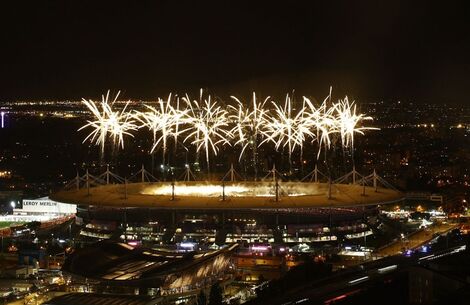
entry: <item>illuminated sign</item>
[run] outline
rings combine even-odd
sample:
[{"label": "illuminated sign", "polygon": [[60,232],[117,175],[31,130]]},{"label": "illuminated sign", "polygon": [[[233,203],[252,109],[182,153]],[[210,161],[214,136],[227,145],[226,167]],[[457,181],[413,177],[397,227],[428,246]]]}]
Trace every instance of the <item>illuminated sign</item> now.
[{"label": "illuminated sign", "polygon": [[14,212],[17,213],[39,213],[62,214],[76,214],[76,205],[70,204],[66,204],[50,200],[47,196],[46,198],[42,198],[31,200],[32,199],[23,200],[23,204],[21,209],[15,209]]}]

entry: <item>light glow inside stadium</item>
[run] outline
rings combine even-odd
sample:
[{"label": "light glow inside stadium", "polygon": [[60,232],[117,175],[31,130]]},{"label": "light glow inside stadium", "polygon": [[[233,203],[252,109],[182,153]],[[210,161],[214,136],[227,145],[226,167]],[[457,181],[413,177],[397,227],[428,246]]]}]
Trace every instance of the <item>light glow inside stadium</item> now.
[{"label": "light glow inside stadium", "polygon": [[[148,186],[141,191],[141,194],[147,195],[166,196],[170,196],[174,193],[180,196],[209,197],[218,197],[223,195],[233,197],[272,197],[276,191],[276,185],[273,181],[272,183],[239,183],[227,185],[207,183],[188,185],[181,183],[171,185],[169,184],[163,184]],[[300,184],[295,185],[284,183],[278,183],[279,193],[285,196],[292,196],[319,195],[325,192],[320,190],[320,185],[310,185],[307,187]]]}]

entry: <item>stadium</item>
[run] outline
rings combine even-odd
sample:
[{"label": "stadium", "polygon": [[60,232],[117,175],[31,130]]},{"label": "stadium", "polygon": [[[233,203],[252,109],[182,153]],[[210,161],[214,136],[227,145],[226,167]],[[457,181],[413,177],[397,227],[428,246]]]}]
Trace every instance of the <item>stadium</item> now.
[{"label": "stadium", "polygon": [[[58,191],[50,197],[55,201],[78,205],[77,216],[86,222],[94,222],[89,231],[112,231],[126,223],[128,228],[131,224],[137,227],[143,225],[152,226],[147,237],[123,233],[125,239],[144,239],[167,242],[161,239],[170,231],[179,232],[184,238],[198,240],[197,236],[209,236],[209,242],[234,242],[242,238],[244,230],[253,231],[263,226],[263,232],[277,230],[282,226],[289,232],[289,227],[296,226],[315,233],[319,230],[328,231],[324,227],[334,226],[336,221],[339,225],[352,226],[354,233],[361,230],[353,224],[360,223],[365,216],[377,213],[377,206],[396,203],[403,200],[403,195],[374,172],[367,176],[361,175],[354,170],[338,179],[325,181],[324,175],[315,168],[310,177],[299,182],[283,181],[273,168],[272,174],[262,181],[236,181],[237,173],[229,171],[222,181],[158,181],[143,168],[128,180],[116,175],[107,169],[105,173],[95,176],[88,173],[71,181],[64,190]],[[266,239],[256,235],[246,234],[248,242]],[[284,234],[283,242],[293,241],[297,239]],[[108,230],[100,227],[100,220],[108,225],[113,223]],[[266,241],[273,241],[276,234],[268,233]],[[316,240],[312,238],[297,238],[298,241]],[[218,232],[223,232],[223,236],[216,236]]]}]

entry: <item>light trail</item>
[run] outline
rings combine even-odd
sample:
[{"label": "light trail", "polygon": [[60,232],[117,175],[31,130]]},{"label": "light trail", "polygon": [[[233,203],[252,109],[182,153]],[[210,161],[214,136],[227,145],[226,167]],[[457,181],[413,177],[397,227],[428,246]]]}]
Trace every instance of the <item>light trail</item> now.
[{"label": "light trail", "polygon": [[378,269],[378,273],[382,274],[390,272],[397,269],[398,267],[398,265],[393,265],[389,266],[381,268]]},{"label": "light trail", "polygon": [[359,278],[349,281],[348,284],[353,285],[361,283],[367,281],[369,278],[369,276],[365,276],[360,278]]}]

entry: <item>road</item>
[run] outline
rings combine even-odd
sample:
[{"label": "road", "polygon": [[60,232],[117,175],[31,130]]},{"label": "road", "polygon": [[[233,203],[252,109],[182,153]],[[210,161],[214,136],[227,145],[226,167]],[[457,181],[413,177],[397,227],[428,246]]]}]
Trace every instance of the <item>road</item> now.
[{"label": "road", "polygon": [[378,250],[375,254],[380,257],[390,256],[402,253],[404,249],[415,249],[428,242],[433,238],[435,234],[442,234],[453,229],[457,228],[460,224],[448,223],[440,223],[442,224],[437,224],[425,229],[412,234],[406,238],[397,241],[385,247]]}]

